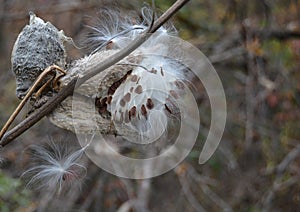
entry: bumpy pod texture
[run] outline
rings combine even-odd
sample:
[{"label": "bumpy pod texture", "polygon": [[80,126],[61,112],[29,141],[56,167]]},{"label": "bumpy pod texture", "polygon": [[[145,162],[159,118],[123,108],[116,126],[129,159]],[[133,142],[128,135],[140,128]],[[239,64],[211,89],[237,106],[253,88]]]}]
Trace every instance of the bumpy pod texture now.
[{"label": "bumpy pod texture", "polygon": [[18,98],[22,99],[30,87],[41,72],[46,68],[51,65],[55,64],[63,68],[65,67],[66,60],[66,55],[65,48],[63,42],[68,39],[65,35],[63,31],[60,31],[49,22],[45,23],[42,19],[38,18],[35,14],[31,12],[30,15],[30,24],[25,26],[19,35],[14,45],[11,57],[12,69],[16,77],[16,81],[17,85],[16,92]]}]

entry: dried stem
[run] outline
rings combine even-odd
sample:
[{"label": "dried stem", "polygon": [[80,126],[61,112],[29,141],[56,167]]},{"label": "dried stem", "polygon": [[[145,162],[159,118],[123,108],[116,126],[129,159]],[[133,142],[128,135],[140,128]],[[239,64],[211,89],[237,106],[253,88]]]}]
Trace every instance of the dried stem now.
[{"label": "dried stem", "polygon": [[153,26],[149,29],[147,33],[142,34],[137,38],[128,46],[117,53],[108,58],[100,63],[92,67],[91,70],[86,70],[87,75],[86,75],[81,78],[76,77],[65,87],[55,96],[52,98],[40,108],[38,109],[28,117],[11,130],[5,134],[1,140],[0,145],[3,147],[9,143],[24,132],[31,127],[45,116],[53,111],[57,106],[60,103],[67,97],[73,93],[75,87],[80,85],[90,78],[118,62],[119,61],[124,58],[136,49],[152,35],[149,33],[153,33],[165,23],[182,7],[190,0],[177,0],[165,13],[154,22]]},{"label": "dried stem", "polygon": [[[39,85],[49,73],[53,72],[54,69],[59,70],[63,72],[63,70],[59,67],[55,65],[54,65],[45,69],[39,76],[27,93],[15,110],[10,117],[4,126],[1,130],[0,135],[0,139],[2,138],[4,134],[12,123],[16,117],[22,109],[28,100],[34,92]],[[52,80],[53,79],[49,79],[42,87],[39,91],[45,88]]]}]

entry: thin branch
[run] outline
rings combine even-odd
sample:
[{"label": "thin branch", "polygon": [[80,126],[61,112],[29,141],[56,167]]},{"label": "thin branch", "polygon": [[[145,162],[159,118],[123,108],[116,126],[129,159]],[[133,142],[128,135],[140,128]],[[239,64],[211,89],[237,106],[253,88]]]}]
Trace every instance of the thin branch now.
[{"label": "thin branch", "polygon": [[296,39],[300,37],[300,33],[299,31],[285,30],[253,30],[254,35],[255,35],[262,40],[272,39],[285,40],[292,39]]},{"label": "thin branch", "polygon": [[277,167],[276,169],[277,175],[281,175],[280,176],[283,174],[290,164],[292,162],[298,157],[299,157],[300,153],[300,144],[298,145],[286,155],[286,156]]},{"label": "thin branch", "polygon": [[300,155],[300,145],[297,145],[294,149],[289,152],[276,168],[276,175],[275,179],[271,188],[266,195],[266,196],[263,202],[263,206],[262,211],[270,211],[271,207],[271,204],[275,196],[276,191],[283,185],[285,186],[288,185],[292,184],[294,181],[294,179],[292,178],[293,180],[288,179],[286,182],[286,185],[285,183],[281,183],[283,176],[284,173],[292,162]]},{"label": "thin branch", "polygon": [[175,172],[177,174],[179,182],[180,182],[182,190],[186,198],[193,208],[198,212],[204,212],[206,211],[196,197],[191,190],[190,186],[187,180],[184,176],[179,175]]},{"label": "thin branch", "polygon": [[76,82],[78,78],[74,78],[68,85],[59,92],[59,94],[52,98],[45,104],[40,108],[38,109],[33,113],[21,122],[11,130],[6,133],[1,140],[1,141],[0,145],[3,147],[31,127],[45,116],[50,113],[56,108],[58,104],[64,100],[67,97],[73,93],[76,83]]},{"label": "thin branch", "polygon": [[0,145],[3,147],[9,143],[24,132],[31,127],[45,116],[53,111],[57,106],[60,103],[67,97],[73,93],[75,87],[80,85],[90,78],[103,71],[118,62],[124,58],[136,49],[152,35],[149,33],[153,33],[165,23],[182,7],[190,0],[177,0],[167,11],[154,22],[153,26],[149,29],[147,33],[143,33],[137,38],[127,47],[103,61],[99,61],[99,63],[91,68],[91,70],[86,70],[87,75],[86,75],[81,78],[76,77],[65,87],[55,96],[52,98],[28,117],[25,119],[14,128],[5,134],[2,139]]},{"label": "thin branch", "polygon": [[224,211],[233,211],[233,210],[229,204],[227,203],[220,197],[214,192],[212,191],[208,185],[209,184],[214,184],[215,187],[217,183],[213,180],[209,178],[205,178],[205,176],[201,176],[191,165],[188,164],[186,165],[187,169],[187,173],[192,179],[194,181],[198,184],[195,185],[199,185],[204,194],[215,204],[219,206]]},{"label": "thin branch", "polygon": [[[49,73],[53,72],[54,69],[58,70],[63,71],[61,68],[55,65],[47,68],[41,73],[37,79],[27,93],[15,110],[12,114],[9,119],[1,130],[0,133],[0,139],[2,138],[4,134],[22,109],[26,103],[27,101],[31,96],[39,85]],[[55,78],[52,78],[46,82],[42,87],[40,90],[43,88],[44,88]]]},{"label": "thin branch", "polygon": [[245,48],[238,46],[240,47],[235,47],[220,53],[221,52],[212,55],[210,56],[209,57],[210,62],[214,64],[219,63],[221,63],[225,61],[232,60],[232,58],[237,58],[237,57],[245,55],[247,53],[245,49]]},{"label": "thin branch", "polygon": [[[247,52],[247,55],[245,55],[245,59],[247,62],[247,69],[248,75],[246,79],[245,93],[246,107],[246,112],[245,137],[245,141],[246,149],[247,151],[252,144],[253,144],[254,126],[253,121],[254,123],[255,115],[255,104],[254,106],[255,98],[255,93],[254,95],[255,89],[255,76],[257,71],[256,68],[254,60],[254,56],[251,52]],[[245,28],[245,44],[247,47],[247,44],[252,42],[253,40],[248,29],[249,28]]]}]

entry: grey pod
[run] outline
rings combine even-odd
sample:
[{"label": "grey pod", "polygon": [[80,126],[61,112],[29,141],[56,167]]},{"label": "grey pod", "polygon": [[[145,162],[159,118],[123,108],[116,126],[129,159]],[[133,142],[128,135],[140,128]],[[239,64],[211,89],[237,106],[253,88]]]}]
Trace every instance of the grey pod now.
[{"label": "grey pod", "polygon": [[30,20],[29,25],[26,25],[20,33],[15,43],[13,48],[11,57],[12,71],[14,72],[16,79],[16,94],[18,98],[22,99],[35,80],[44,69],[54,64],[64,68],[66,64],[66,51],[64,45],[64,41],[71,39],[66,37],[63,31],[60,31],[49,22],[44,22],[41,18],[37,17],[34,13],[30,12]]}]

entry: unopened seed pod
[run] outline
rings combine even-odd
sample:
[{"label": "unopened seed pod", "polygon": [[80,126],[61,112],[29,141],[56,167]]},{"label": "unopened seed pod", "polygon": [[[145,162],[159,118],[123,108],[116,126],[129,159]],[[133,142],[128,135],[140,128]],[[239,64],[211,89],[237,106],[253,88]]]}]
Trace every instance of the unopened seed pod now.
[{"label": "unopened seed pod", "polygon": [[44,69],[54,64],[64,68],[66,64],[66,51],[64,45],[64,41],[71,39],[66,37],[63,31],[60,31],[49,22],[44,22],[41,18],[37,17],[34,13],[30,12],[30,20],[29,25],[26,25],[20,33],[14,45],[11,57],[12,71],[14,72],[16,79],[16,94],[18,98],[22,99],[35,80]]}]

